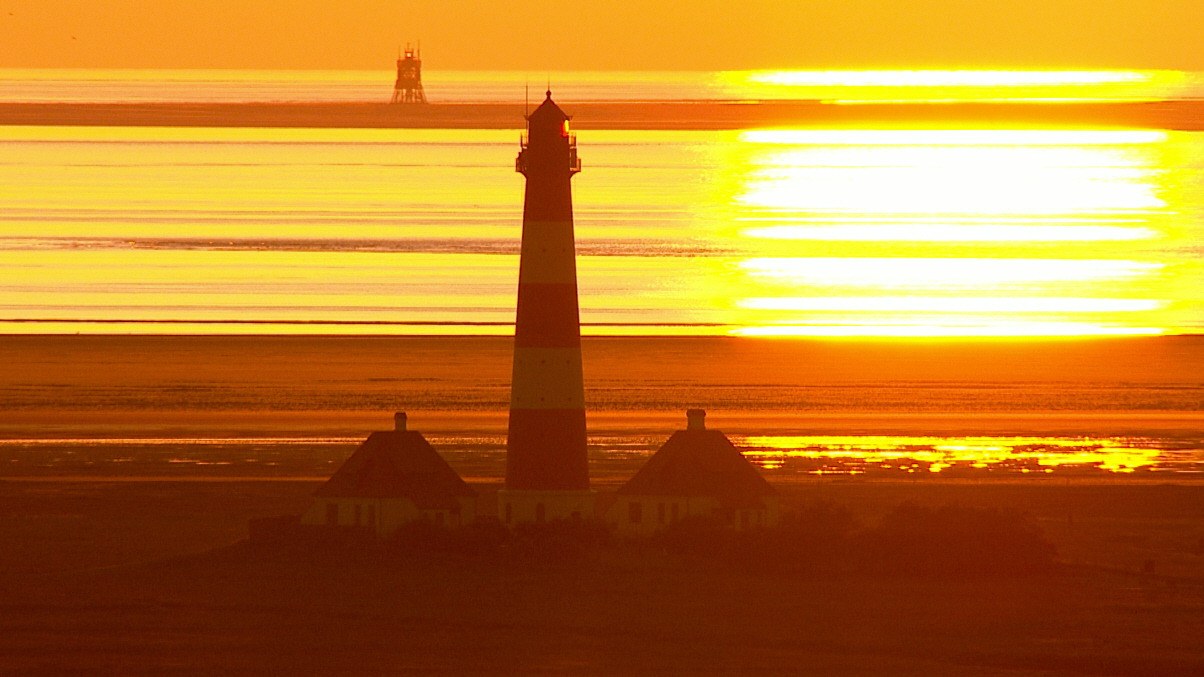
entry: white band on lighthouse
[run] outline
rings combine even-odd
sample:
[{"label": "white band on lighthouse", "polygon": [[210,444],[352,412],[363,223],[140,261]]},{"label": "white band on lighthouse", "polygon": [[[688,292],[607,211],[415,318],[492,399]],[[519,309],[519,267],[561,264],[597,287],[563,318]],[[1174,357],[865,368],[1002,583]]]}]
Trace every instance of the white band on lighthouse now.
[{"label": "white band on lighthouse", "polygon": [[518,409],[584,409],[584,390],[577,386],[582,374],[582,358],[579,348],[523,348],[515,351],[514,360],[514,374],[511,393],[511,407]]}]

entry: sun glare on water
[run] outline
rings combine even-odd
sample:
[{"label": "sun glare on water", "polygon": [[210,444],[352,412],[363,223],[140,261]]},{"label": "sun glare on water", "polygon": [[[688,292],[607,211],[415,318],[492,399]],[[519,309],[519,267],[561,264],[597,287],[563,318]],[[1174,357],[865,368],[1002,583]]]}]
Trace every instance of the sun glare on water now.
[{"label": "sun glare on water", "polygon": [[743,132],[740,137],[749,149],[744,177],[733,197],[739,208],[739,234],[757,254],[735,264],[743,284],[732,304],[742,316],[734,334],[749,336],[886,337],[1053,337],[1150,335],[1166,333],[1184,270],[1160,259],[1159,248],[1174,234],[1166,226],[1171,184],[1159,158],[1169,134],[1161,131],[1072,129],[858,130],[775,129]]},{"label": "sun glare on water", "polygon": [[1012,70],[930,69],[926,70],[854,70],[728,71],[719,76],[720,85],[738,96],[755,99],[811,98],[842,103],[860,103],[894,101],[1020,101],[1151,100],[1173,96],[1188,80],[1187,73],[1169,70]]},{"label": "sun glare on water", "polygon": [[749,436],[740,440],[746,455],[762,466],[801,462],[805,466],[817,466],[822,472],[858,474],[871,470],[891,469],[896,471],[938,473],[951,468],[961,471],[971,469],[1022,472],[1048,472],[1057,468],[1095,469],[1124,474],[1156,467],[1161,451],[1142,444],[1140,440],[1116,438],[986,437],[866,436]]},{"label": "sun glare on water", "polygon": [[1069,86],[1148,82],[1155,77],[1151,72],[1129,71],[1070,70],[1064,71],[966,70],[834,70],[830,71],[777,71],[755,72],[748,77],[751,81],[771,84],[799,86],[894,87],[976,87]]}]

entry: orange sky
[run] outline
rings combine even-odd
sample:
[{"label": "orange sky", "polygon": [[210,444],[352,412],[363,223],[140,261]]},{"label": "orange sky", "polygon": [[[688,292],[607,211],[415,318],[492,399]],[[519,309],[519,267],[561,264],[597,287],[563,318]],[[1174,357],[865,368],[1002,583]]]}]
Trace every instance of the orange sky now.
[{"label": "orange sky", "polygon": [[399,41],[422,39],[428,67],[446,69],[746,69],[750,68],[875,67],[1114,67],[1204,70],[1204,51],[1199,48],[1200,27],[1204,25],[1203,0],[632,0],[628,2],[423,0],[0,0],[0,67],[292,68],[385,69]]}]

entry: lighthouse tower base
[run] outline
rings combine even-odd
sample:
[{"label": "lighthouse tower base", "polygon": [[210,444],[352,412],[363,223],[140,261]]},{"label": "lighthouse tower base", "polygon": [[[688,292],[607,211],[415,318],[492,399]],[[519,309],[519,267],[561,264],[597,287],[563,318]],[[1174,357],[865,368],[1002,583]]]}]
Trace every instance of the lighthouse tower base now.
[{"label": "lighthouse tower base", "polygon": [[525,523],[542,523],[560,520],[577,521],[595,518],[595,492],[591,490],[517,490],[503,489],[498,492],[498,505],[499,517],[504,525],[509,526]]}]

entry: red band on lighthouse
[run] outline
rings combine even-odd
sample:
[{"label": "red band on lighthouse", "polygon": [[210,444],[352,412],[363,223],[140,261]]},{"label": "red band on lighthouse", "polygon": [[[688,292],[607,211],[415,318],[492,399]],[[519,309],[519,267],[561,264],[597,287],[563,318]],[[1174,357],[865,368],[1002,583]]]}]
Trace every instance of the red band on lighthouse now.
[{"label": "red band on lighthouse", "polygon": [[[508,441],[507,468],[507,488],[522,490],[586,490],[589,486],[585,439],[582,433],[585,427],[585,412],[583,408],[542,410],[520,409],[511,411]],[[520,448],[523,453],[515,453]]]},{"label": "red band on lighthouse", "polygon": [[520,302],[517,314],[515,340],[516,348],[531,347],[551,348],[560,347],[578,347],[580,342],[580,328],[577,301],[576,284],[520,284],[519,295]]}]

